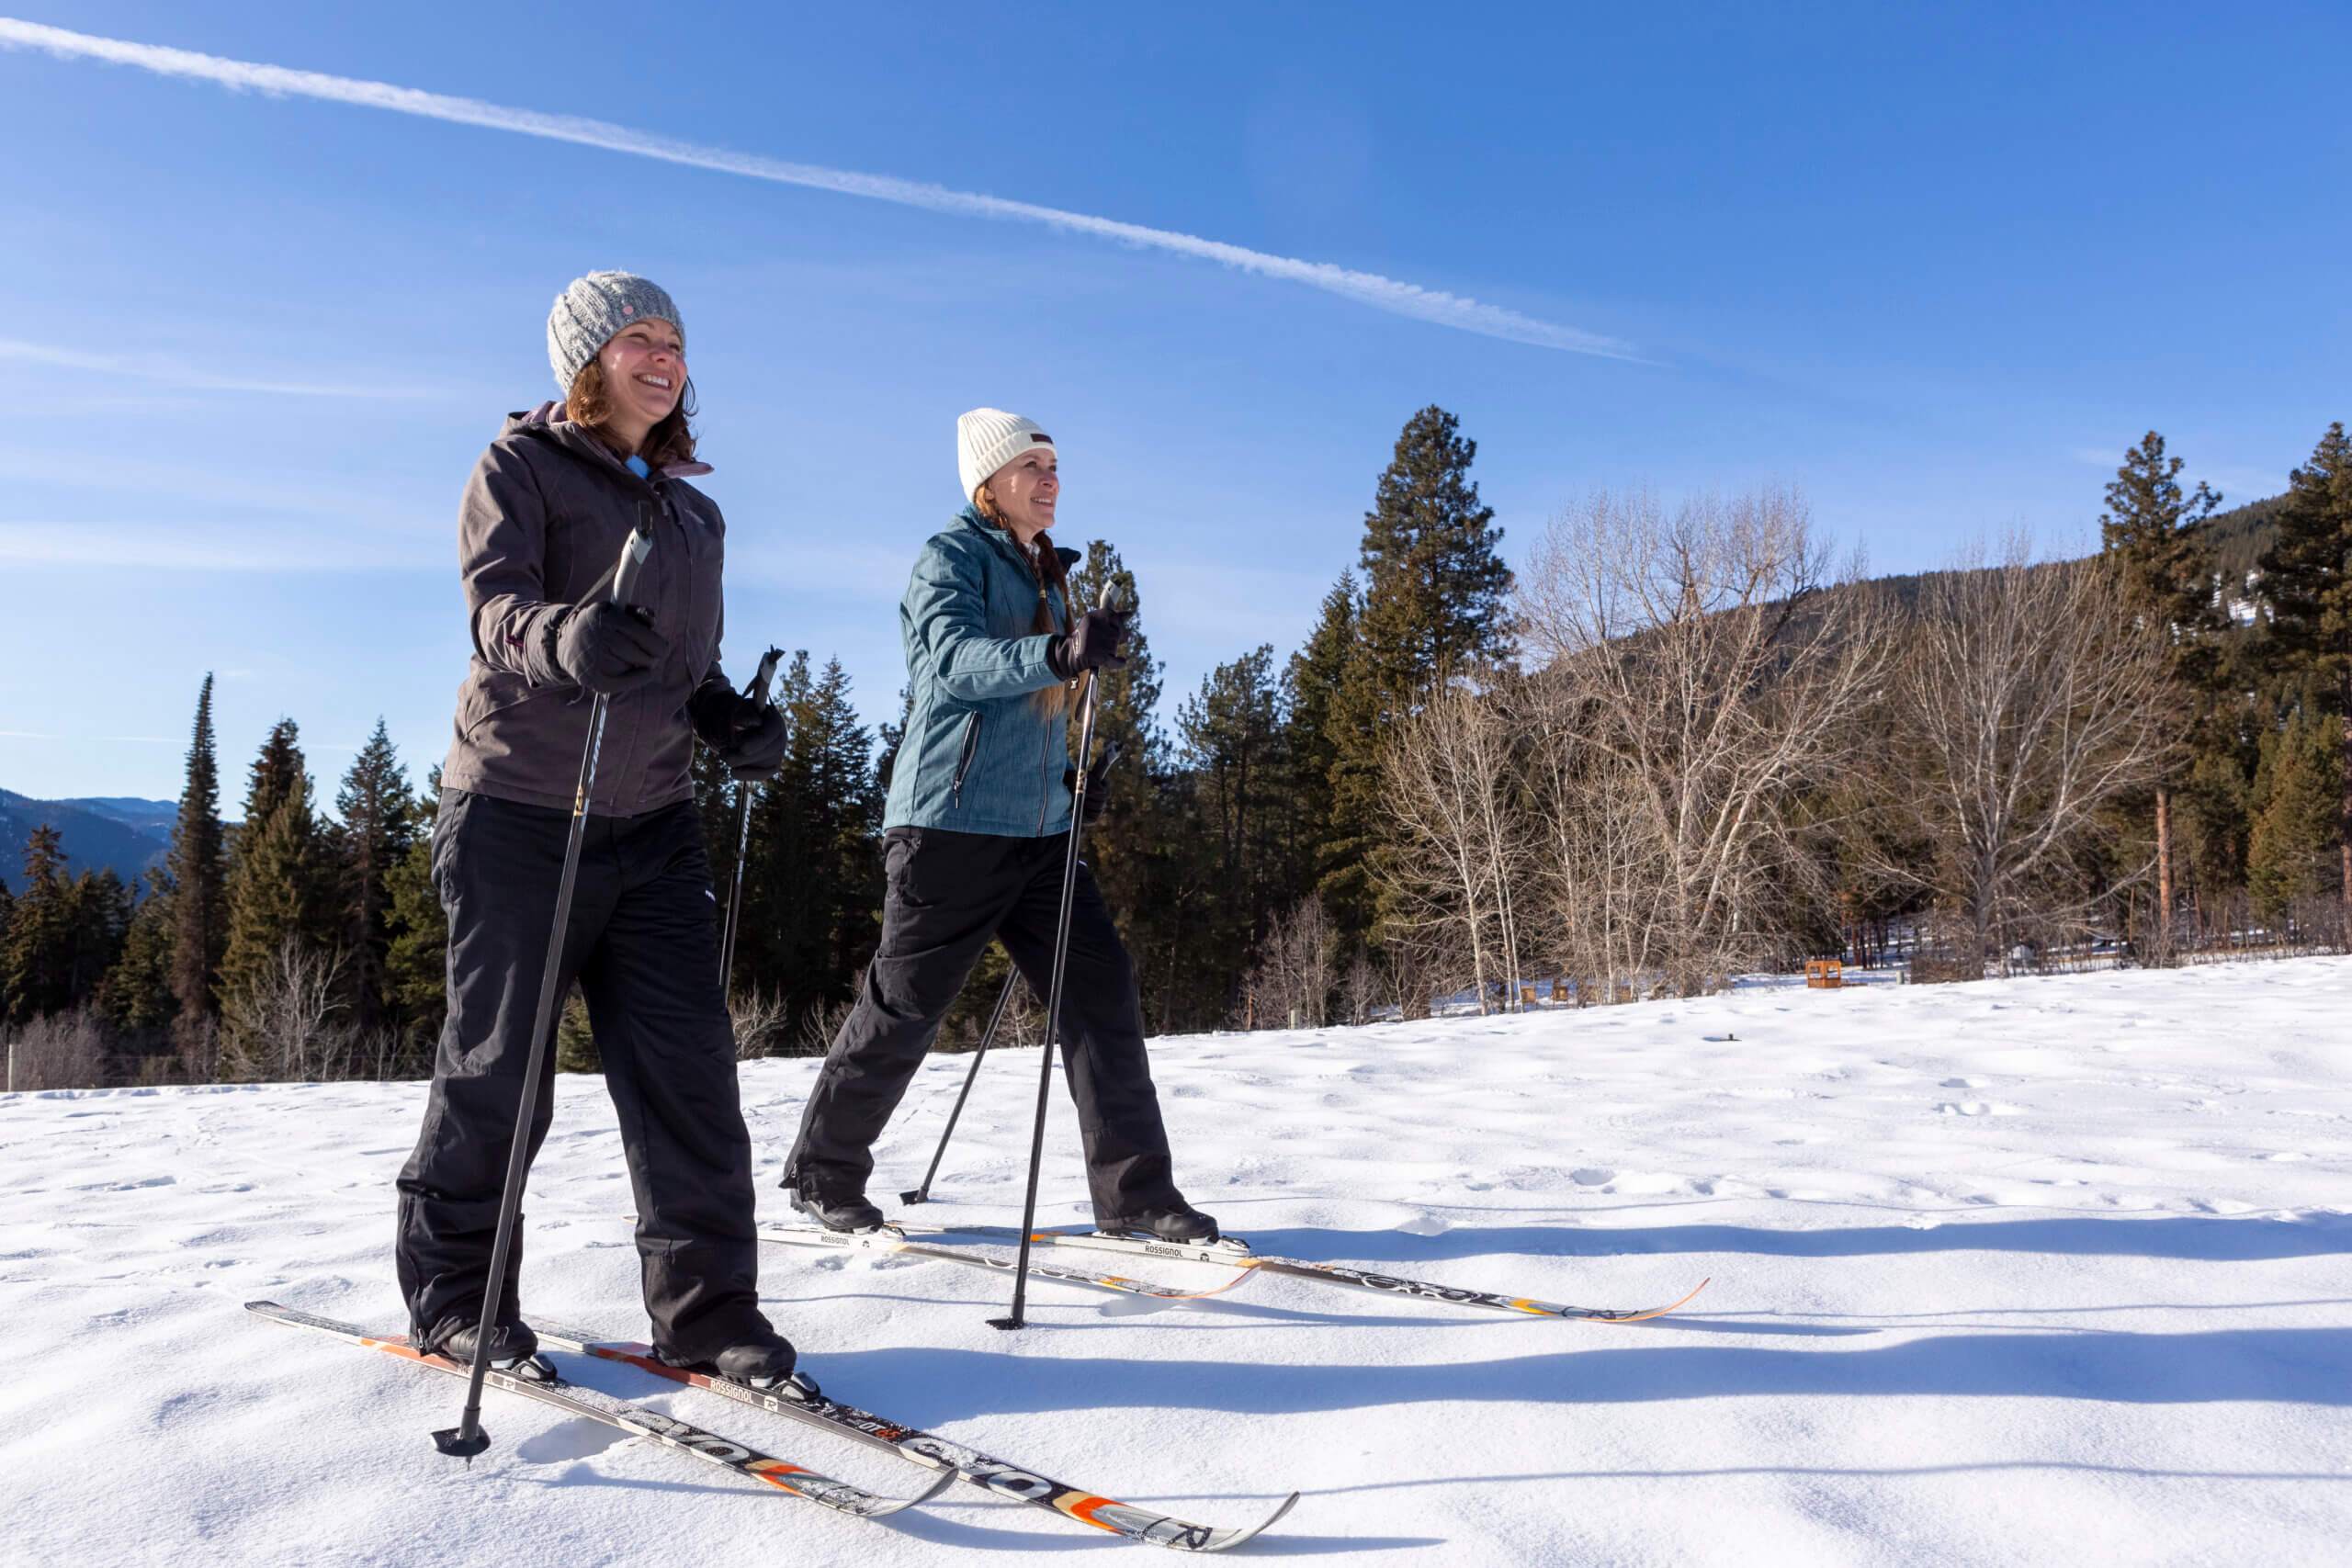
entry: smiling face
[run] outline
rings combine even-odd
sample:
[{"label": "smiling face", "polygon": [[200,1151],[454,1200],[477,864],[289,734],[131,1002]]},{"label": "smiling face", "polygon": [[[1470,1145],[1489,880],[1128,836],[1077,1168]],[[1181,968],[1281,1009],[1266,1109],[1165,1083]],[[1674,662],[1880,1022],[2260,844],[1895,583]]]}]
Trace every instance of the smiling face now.
[{"label": "smiling face", "polygon": [[986,482],[986,488],[1016,536],[1024,544],[1054,525],[1058,491],[1057,461],[1051,448],[1026,453],[994,472]]},{"label": "smiling face", "polygon": [[606,344],[598,355],[610,412],[605,423],[607,432],[631,452],[640,446],[648,433],[676,408],[687,380],[681,337],[673,324],[655,318],[632,322]]}]

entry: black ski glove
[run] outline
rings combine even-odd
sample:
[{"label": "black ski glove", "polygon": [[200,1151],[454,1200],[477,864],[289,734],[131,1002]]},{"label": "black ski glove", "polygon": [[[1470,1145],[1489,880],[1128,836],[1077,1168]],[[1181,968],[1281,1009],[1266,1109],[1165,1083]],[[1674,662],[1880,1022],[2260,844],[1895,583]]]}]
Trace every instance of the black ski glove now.
[{"label": "black ski glove", "polygon": [[1117,649],[1127,634],[1127,618],[1123,612],[1098,608],[1087,612],[1071,633],[1055,636],[1046,650],[1048,666],[1059,680],[1069,681],[1083,670],[1125,668],[1125,660]]},{"label": "black ski glove", "polygon": [[552,655],[557,667],[584,690],[594,694],[610,695],[627,692],[652,681],[670,649],[670,641],[656,629],[650,612],[632,606],[624,607],[601,599],[568,608],[556,621],[552,634]]},{"label": "black ski glove", "polygon": [[686,710],[698,738],[719,756],[736,779],[753,783],[772,777],[782,762],[787,741],[786,727],[780,710],[737,692],[723,674],[714,670],[689,698]]},{"label": "black ski glove", "polygon": [[[1107,773],[1119,754],[1119,747],[1114,741],[1088,771],[1087,792],[1083,807],[1082,825],[1091,828],[1098,822],[1108,806]],[[1076,795],[1077,769],[1066,766],[1063,781],[1066,789]]]},{"label": "black ski glove", "polygon": [[718,747],[718,754],[735,779],[750,784],[772,778],[780,768],[787,748],[787,727],[782,711],[772,706],[763,709],[758,722],[748,731],[740,732],[731,746]]}]

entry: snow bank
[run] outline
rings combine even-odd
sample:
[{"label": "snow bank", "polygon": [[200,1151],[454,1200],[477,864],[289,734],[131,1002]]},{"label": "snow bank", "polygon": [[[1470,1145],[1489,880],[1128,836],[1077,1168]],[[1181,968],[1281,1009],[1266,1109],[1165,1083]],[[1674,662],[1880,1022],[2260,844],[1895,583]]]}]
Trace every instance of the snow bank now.
[{"label": "snow bank", "polygon": [[[1508,1318],[1259,1276],[1216,1301],[1164,1309],[1039,1283],[1025,1334],[989,1330],[1007,1281],[945,1263],[767,1250],[769,1310],[833,1393],[1116,1496],[1219,1524],[1251,1520],[1292,1487],[1307,1495],[1250,1553],[1408,1564],[2340,1563],[2352,1535],[2352,1055],[2343,1025],[2352,960],[2320,960],[1927,987],[1765,992],[1575,1013],[1158,1041],[1154,1055],[1187,1191],[1260,1249],[1595,1305],[1653,1305],[1714,1280],[1679,1316],[1628,1328]],[[497,1444],[469,1469],[437,1456],[425,1435],[456,1416],[457,1383],[245,1316],[256,1296],[393,1328],[390,1182],[415,1131],[422,1086],[332,1085],[0,1097],[0,1318],[7,1345],[0,1561],[270,1564],[936,1563],[1137,1548],[965,1487],[883,1525],[834,1517],[660,1450],[492,1393],[485,1415]],[[548,1315],[641,1336],[618,1143],[599,1079],[567,1078],[528,1205],[525,1296]],[[937,1191],[940,1219],[1015,1218],[1035,1056],[1011,1052],[987,1065]],[[616,1366],[565,1364],[568,1372],[843,1478],[906,1495],[922,1478],[898,1461]],[[914,1183],[968,1057],[928,1063],[883,1149],[876,1195]],[[771,1183],[815,1064],[749,1065],[744,1097]],[[1081,1220],[1072,1117],[1057,1102],[1047,1218]],[[1138,1261],[1122,1271],[1187,1282],[1217,1271]]]}]

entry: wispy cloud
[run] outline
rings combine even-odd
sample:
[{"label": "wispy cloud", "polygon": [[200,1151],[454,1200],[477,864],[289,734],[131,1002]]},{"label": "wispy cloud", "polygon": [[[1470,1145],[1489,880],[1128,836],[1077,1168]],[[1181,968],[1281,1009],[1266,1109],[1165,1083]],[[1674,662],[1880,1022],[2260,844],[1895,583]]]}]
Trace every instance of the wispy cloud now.
[{"label": "wispy cloud", "polygon": [[523,134],[958,216],[1024,222],[1218,263],[1261,276],[1306,285],[1380,310],[1454,329],[1555,350],[1628,360],[1641,357],[1632,346],[1617,340],[1385,276],[1264,253],[1193,235],[914,181],[795,163],[704,146],[589,118],[550,115],[385,84],[233,60],[154,45],[103,38],[0,17],[0,45],[43,50],[60,57],[91,59],[243,90],[303,96]]},{"label": "wispy cloud", "polygon": [[286,382],[219,376],[167,357],[116,355],[0,337],[0,360],[133,378],[188,389],[339,398],[408,398],[432,395],[424,389],[386,388],[373,385]]},{"label": "wispy cloud", "polygon": [[355,530],[335,522],[278,531],[135,522],[0,522],[0,560],[45,566],[166,569],[236,572],[343,572],[427,570],[447,564],[447,548],[436,549],[424,530],[406,535]]}]

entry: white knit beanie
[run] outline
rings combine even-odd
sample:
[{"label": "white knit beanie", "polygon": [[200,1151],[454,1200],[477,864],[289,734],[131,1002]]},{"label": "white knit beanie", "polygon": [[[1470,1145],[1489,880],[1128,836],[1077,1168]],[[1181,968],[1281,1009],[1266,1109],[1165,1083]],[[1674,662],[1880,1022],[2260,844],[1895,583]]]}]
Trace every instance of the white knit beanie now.
[{"label": "white knit beanie", "polygon": [[1053,441],[1035,422],[995,408],[977,408],[959,415],[957,422],[957,446],[959,474],[967,501],[972,500],[982,484],[995,472],[1025,452],[1041,448],[1050,457],[1056,454]]}]

